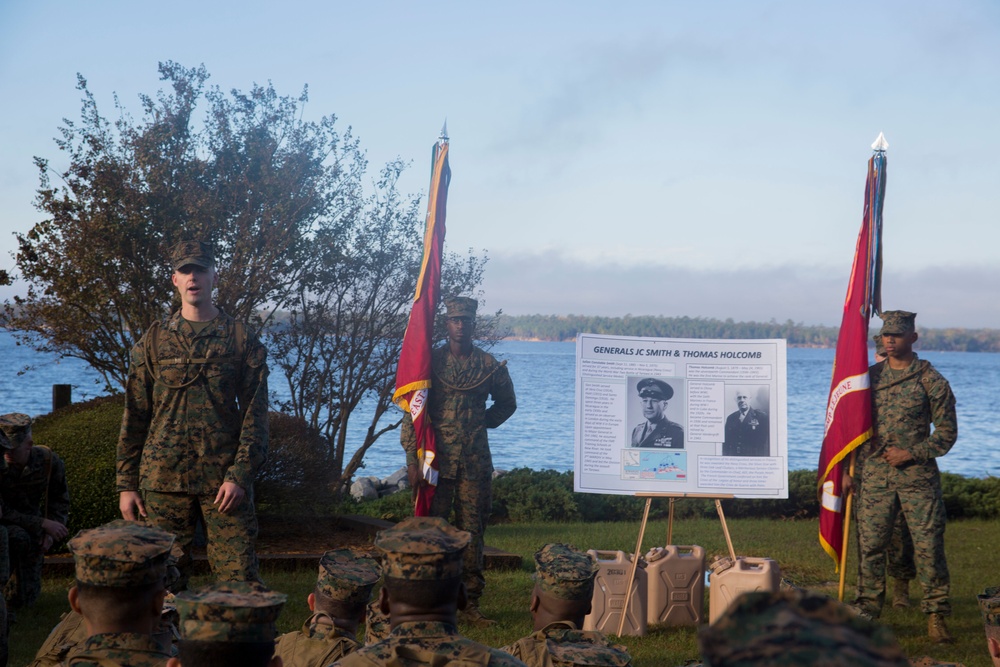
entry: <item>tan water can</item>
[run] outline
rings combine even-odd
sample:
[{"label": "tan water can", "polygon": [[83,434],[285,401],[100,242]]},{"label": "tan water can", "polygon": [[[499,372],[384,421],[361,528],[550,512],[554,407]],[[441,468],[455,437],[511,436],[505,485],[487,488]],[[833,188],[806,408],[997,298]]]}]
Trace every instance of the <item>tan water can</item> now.
[{"label": "tan water can", "polygon": [[741,594],[757,591],[773,592],[778,590],[781,577],[780,569],[777,562],[768,558],[738,557],[734,563],[731,558],[725,557],[712,564],[710,579],[710,623],[714,623],[733,603]]},{"label": "tan water can", "polygon": [[642,567],[637,568],[628,609],[625,609],[625,600],[629,577],[632,566],[631,555],[618,551],[589,550],[588,553],[595,557],[600,568],[596,576],[591,613],[586,615],[583,630],[595,630],[608,634],[616,635],[624,611],[625,621],[621,635],[642,636],[646,634],[647,621],[646,617],[647,601],[647,574]]},{"label": "tan water can", "polygon": [[704,547],[669,545],[652,550],[647,556],[649,563],[646,569],[648,591],[647,624],[664,624],[670,626],[696,626],[702,623],[704,608],[705,552]]}]

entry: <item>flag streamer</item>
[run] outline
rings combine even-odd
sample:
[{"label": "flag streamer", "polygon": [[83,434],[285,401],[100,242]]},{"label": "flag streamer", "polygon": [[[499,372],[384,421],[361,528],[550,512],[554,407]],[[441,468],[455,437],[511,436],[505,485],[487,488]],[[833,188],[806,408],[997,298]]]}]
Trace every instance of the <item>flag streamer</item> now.
[{"label": "flag streamer", "polygon": [[418,486],[415,507],[415,516],[427,516],[438,480],[438,464],[436,460],[436,445],[434,429],[426,409],[433,385],[431,360],[434,321],[440,299],[441,264],[445,232],[446,202],[451,173],[448,163],[448,139],[442,131],[442,137],[434,146],[432,153],[432,170],[424,237],[423,257],[410,315],[399,359],[393,400],[401,408],[410,413],[416,437],[418,458],[421,476],[426,483]]},{"label": "flag streamer", "polygon": [[881,313],[882,236],[882,215],[886,182],[886,159],[884,145],[876,142],[877,147],[868,164],[863,220],[859,234],[838,337],[819,465],[818,487],[821,495],[820,505],[819,542],[839,567],[846,549],[845,518],[850,504],[843,502],[842,476],[847,457],[857,448],[869,440],[873,434],[871,400],[868,370],[868,337],[870,316]]}]

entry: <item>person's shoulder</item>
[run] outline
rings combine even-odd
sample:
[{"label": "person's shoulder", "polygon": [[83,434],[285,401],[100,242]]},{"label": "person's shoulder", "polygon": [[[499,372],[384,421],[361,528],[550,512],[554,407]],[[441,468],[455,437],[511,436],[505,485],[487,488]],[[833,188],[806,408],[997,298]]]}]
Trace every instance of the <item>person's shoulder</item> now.
[{"label": "person's shoulder", "polygon": [[948,381],[933,365],[930,361],[923,359],[917,359],[917,369],[924,377],[924,379],[934,382],[939,382],[948,383]]},{"label": "person's shoulder", "polygon": [[488,664],[492,667],[525,667],[525,663],[521,660],[508,653],[496,648],[486,647],[480,644],[479,646],[483,646],[488,650],[489,656],[489,660]]}]

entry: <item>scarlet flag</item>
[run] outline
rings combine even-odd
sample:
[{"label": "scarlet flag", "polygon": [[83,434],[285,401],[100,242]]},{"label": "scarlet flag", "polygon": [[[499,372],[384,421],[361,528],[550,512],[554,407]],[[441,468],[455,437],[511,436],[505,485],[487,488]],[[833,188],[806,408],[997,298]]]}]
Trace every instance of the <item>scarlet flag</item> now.
[{"label": "scarlet flag", "polygon": [[869,161],[863,221],[859,235],[838,338],[825,423],[824,438],[819,461],[818,485],[821,491],[819,539],[822,546],[839,566],[845,549],[844,538],[845,505],[842,495],[842,472],[846,456],[872,437],[871,393],[868,372],[868,333],[870,316],[881,311],[881,249],[882,213],[886,180],[885,140],[881,133],[872,148],[876,150]]},{"label": "scarlet flag", "polygon": [[442,252],[445,234],[446,201],[451,172],[448,163],[448,139],[443,129],[441,138],[434,146],[432,152],[432,170],[425,229],[423,258],[412,307],[397,368],[396,385],[393,400],[400,407],[410,413],[416,437],[421,474],[428,484],[418,488],[415,509],[415,516],[427,516],[438,480],[438,463],[436,459],[435,434],[426,409],[428,397],[432,384],[432,370],[431,359],[434,321],[440,297],[440,287]]}]

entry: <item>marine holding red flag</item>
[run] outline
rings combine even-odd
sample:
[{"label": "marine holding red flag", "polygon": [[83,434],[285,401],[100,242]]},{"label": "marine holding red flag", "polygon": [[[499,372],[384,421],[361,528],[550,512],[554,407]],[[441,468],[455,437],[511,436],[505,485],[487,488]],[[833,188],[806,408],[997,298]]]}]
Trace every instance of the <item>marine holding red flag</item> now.
[{"label": "marine holding red flag", "polygon": [[873,311],[880,309],[881,215],[885,189],[885,140],[881,134],[873,147],[876,151],[869,163],[863,222],[859,235],[838,338],[825,424],[824,439],[820,455],[818,485],[821,492],[819,539],[822,546],[841,568],[846,554],[844,535],[845,518],[851,506],[843,501],[842,476],[849,454],[872,437],[872,416],[867,349],[869,321]]},{"label": "marine holding red flag", "polygon": [[445,231],[447,193],[451,174],[448,162],[448,139],[443,129],[441,139],[435,143],[432,153],[432,170],[425,227],[423,258],[409,320],[404,336],[397,372],[394,402],[407,413],[413,437],[412,453],[407,449],[408,478],[415,495],[415,516],[428,516],[438,480],[435,434],[426,411],[429,390],[432,386],[431,365],[434,321],[440,297],[441,264]]}]

